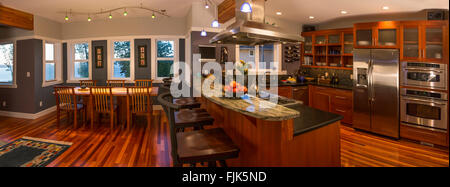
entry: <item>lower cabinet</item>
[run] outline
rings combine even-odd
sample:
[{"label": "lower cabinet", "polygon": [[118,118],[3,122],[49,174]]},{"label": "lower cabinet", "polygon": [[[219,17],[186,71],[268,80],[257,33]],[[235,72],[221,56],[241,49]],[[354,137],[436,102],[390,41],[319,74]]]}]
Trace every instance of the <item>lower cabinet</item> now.
[{"label": "lower cabinet", "polygon": [[281,96],[288,98],[293,99],[293,88],[290,86],[286,86],[282,87],[278,87],[278,95]]},{"label": "lower cabinet", "polygon": [[320,110],[338,114],[344,117],[341,122],[349,124],[352,124],[353,104],[353,100],[352,91],[338,89],[318,86],[314,86],[310,85],[309,90],[309,105],[312,107]]}]

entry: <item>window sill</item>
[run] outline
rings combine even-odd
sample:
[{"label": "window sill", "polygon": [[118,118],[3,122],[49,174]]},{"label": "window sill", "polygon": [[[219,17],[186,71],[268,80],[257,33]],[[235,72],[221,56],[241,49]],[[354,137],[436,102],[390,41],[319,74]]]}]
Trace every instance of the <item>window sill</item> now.
[{"label": "window sill", "polygon": [[64,83],[64,81],[60,80],[56,80],[58,81],[54,81],[46,82],[44,81],[42,85],[42,87],[46,87],[50,86]]},{"label": "window sill", "polygon": [[7,84],[0,84],[0,88],[17,88],[17,84],[5,85]]}]

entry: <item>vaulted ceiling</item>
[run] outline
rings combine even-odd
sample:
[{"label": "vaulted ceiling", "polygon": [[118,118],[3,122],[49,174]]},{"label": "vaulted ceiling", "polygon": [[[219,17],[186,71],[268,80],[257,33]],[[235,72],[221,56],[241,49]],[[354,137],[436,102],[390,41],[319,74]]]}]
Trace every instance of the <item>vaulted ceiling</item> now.
[{"label": "vaulted ceiling", "polygon": [[[434,8],[445,9],[449,8],[449,0],[268,0],[266,7],[266,15],[280,18],[306,24],[313,24],[341,17],[371,14],[375,14],[419,11],[423,9],[430,9]],[[98,12],[103,9],[103,10],[126,6],[138,6],[142,3],[143,6],[161,10],[162,9],[167,10],[167,14],[173,17],[177,17],[181,18],[186,16],[193,2],[205,2],[202,0],[0,0],[3,5],[13,8],[25,11],[60,22],[64,22],[65,12],[71,9],[75,12]],[[130,17],[140,17],[149,16],[149,12],[141,10],[133,9],[128,11]],[[74,16],[71,21],[82,21],[86,20],[86,16]],[[218,4],[224,0],[211,0]],[[113,16],[121,16],[121,12],[116,12]],[[382,6],[388,6],[389,10],[383,10]],[[346,14],[341,14],[342,9],[348,12]],[[276,15],[279,11],[283,15]],[[309,19],[311,15],[315,19]]]}]

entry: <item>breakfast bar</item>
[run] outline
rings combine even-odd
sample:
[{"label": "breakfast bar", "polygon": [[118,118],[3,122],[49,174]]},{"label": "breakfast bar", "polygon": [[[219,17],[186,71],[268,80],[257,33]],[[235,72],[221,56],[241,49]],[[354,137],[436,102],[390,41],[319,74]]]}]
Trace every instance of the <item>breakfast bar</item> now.
[{"label": "breakfast bar", "polygon": [[295,103],[288,106],[270,102],[260,98],[246,95],[239,99],[234,99],[218,97],[213,96],[209,97],[204,95],[202,99],[204,105],[209,113],[214,117],[216,125],[224,129],[226,133],[240,149],[239,158],[227,160],[227,165],[235,167],[259,167],[312,166],[340,166],[340,143],[339,128],[342,117],[338,115],[320,111],[303,105],[300,103]]}]

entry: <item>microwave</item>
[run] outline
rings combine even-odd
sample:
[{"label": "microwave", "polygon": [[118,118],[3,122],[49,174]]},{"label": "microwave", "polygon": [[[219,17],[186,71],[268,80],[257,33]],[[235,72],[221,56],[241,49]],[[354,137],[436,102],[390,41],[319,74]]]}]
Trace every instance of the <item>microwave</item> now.
[{"label": "microwave", "polygon": [[201,62],[216,62],[216,46],[208,45],[199,45],[199,50],[201,57]]},{"label": "microwave", "polygon": [[448,69],[447,64],[428,63],[418,62],[402,62],[401,84],[404,86],[413,86],[425,88],[447,90],[448,88],[448,75],[447,73]]}]

